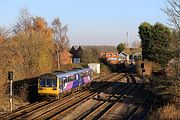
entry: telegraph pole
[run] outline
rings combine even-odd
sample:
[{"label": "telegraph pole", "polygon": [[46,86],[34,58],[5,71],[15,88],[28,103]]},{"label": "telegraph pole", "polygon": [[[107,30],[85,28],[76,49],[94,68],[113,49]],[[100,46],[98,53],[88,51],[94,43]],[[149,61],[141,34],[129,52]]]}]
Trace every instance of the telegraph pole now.
[{"label": "telegraph pole", "polygon": [[57,49],[56,47],[57,60],[57,68],[59,71],[60,67],[60,52],[58,43],[55,42]]},{"label": "telegraph pole", "polygon": [[126,40],[127,44],[126,47],[128,48],[129,47],[128,36],[128,32],[126,32]]}]

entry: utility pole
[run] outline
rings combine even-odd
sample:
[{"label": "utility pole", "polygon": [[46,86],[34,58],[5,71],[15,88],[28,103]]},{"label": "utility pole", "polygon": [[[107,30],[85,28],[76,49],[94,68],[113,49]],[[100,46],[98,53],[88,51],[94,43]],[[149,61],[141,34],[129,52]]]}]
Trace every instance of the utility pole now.
[{"label": "utility pole", "polygon": [[127,41],[126,47],[128,48],[129,47],[128,36],[128,32],[126,32],[126,43]]},{"label": "utility pole", "polygon": [[56,47],[57,60],[57,68],[59,71],[60,67],[60,54],[59,45],[55,42],[57,49]]}]

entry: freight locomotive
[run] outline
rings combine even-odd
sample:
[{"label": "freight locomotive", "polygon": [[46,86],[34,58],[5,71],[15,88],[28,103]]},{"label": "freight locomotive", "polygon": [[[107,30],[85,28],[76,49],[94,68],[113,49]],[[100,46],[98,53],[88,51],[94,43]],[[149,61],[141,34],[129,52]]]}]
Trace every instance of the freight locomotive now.
[{"label": "freight locomotive", "polygon": [[58,71],[51,73],[47,73],[40,76],[38,80],[38,92],[40,96],[55,96],[58,100],[61,96],[62,97],[67,93],[78,90],[82,89],[82,87],[88,87],[93,80],[93,72],[91,68],[77,68],[79,69],[74,69],[70,71]]}]

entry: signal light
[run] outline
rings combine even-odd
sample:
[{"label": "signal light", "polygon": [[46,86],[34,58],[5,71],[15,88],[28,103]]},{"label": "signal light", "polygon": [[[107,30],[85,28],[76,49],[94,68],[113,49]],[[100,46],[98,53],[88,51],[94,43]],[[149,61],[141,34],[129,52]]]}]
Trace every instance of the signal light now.
[{"label": "signal light", "polygon": [[9,71],[8,74],[8,80],[13,80],[13,71]]},{"label": "signal light", "polygon": [[141,63],[141,68],[144,68],[144,63]]}]

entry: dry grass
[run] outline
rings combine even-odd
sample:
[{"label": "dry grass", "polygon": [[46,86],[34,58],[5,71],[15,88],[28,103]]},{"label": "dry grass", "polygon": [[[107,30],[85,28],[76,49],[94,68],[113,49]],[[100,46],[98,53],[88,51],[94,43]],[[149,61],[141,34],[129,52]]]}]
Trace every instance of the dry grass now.
[{"label": "dry grass", "polygon": [[[8,88],[9,90],[9,84],[7,83],[1,86],[3,87],[0,87],[0,104],[1,102],[0,109],[0,113],[2,113],[10,111],[10,107],[9,96]],[[23,86],[20,88],[20,92],[19,96],[13,96],[13,110],[17,109],[18,108],[27,104],[28,104],[27,99],[28,92],[27,91],[25,86]]]},{"label": "dry grass", "polygon": [[106,65],[102,64],[101,65],[101,74],[104,75],[105,75],[111,72],[110,68]]},{"label": "dry grass", "polygon": [[[0,113],[10,112],[8,111],[10,111],[10,107],[9,96],[5,95],[7,96],[3,95],[5,96],[1,99],[0,100],[1,105],[0,106]],[[30,103],[22,101],[21,97],[17,96],[13,96],[13,110],[14,110],[22,106],[26,106],[25,105]]]},{"label": "dry grass", "polygon": [[167,104],[167,105],[163,107],[158,109],[158,110],[153,112],[153,113],[149,119],[152,120],[179,120],[180,118],[180,110],[177,108],[178,107],[173,104]]}]

